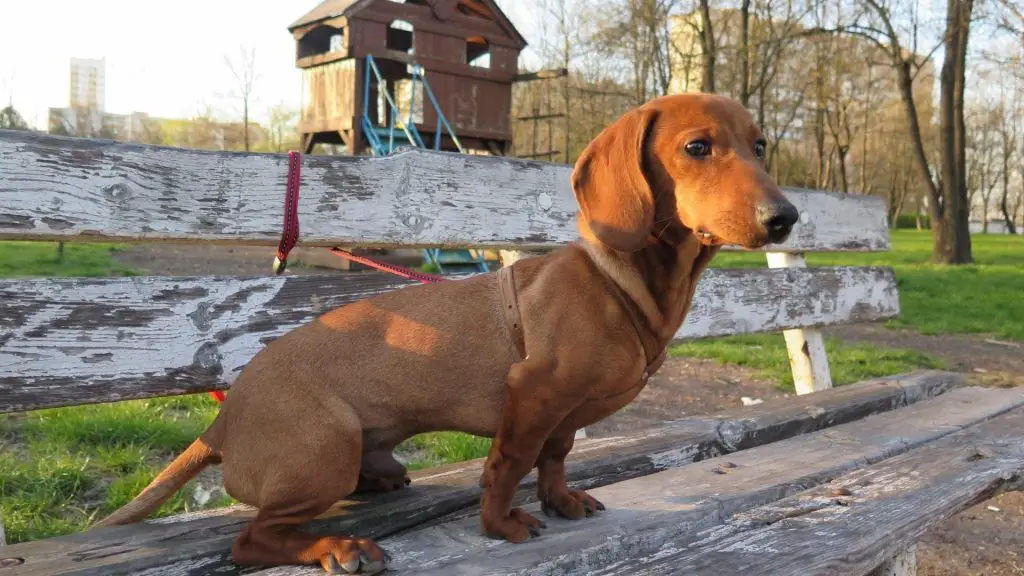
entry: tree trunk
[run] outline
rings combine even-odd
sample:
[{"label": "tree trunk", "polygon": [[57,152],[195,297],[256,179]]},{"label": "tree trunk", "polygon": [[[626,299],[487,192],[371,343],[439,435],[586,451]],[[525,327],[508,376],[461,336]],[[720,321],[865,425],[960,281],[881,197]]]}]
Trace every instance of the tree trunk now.
[{"label": "tree trunk", "polygon": [[700,0],[699,6],[702,22],[701,38],[702,42],[702,92],[711,93],[716,92],[715,81],[715,69],[716,51],[715,42],[709,4],[709,0]]},{"label": "tree trunk", "polygon": [[1017,234],[1013,215],[1008,209],[1009,185],[1009,159],[1008,155],[1004,153],[1003,158],[1003,188],[1001,198],[1000,207],[1004,220],[1007,232],[1012,235]]},{"label": "tree trunk", "polygon": [[249,119],[249,109],[248,95],[243,100],[243,118],[244,140],[244,145],[246,153],[250,151]]},{"label": "tree trunk", "polygon": [[740,67],[740,96],[739,100],[744,107],[749,107],[749,102],[751,95],[750,68],[750,52],[749,31],[750,9],[751,0],[742,0],[740,7],[741,40]]},{"label": "tree trunk", "polygon": [[838,161],[838,165],[839,187],[841,192],[845,194],[849,192],[847,173],[846,159],[848,152],[848,148],[844,147],[839,147],[837,151]]},{"label": "tree trunk", "polygon": [[947,32],[944,42],[945,54],[940,77],[940,124],[943,191],[943,218],[933,226],[934,243],[933,260],[939,263],[954,264],[965,264],[973,262],[969,226],[969,208],[967,204],[965,131],[963,103],[969,23],[973,0],[947,0]]}]

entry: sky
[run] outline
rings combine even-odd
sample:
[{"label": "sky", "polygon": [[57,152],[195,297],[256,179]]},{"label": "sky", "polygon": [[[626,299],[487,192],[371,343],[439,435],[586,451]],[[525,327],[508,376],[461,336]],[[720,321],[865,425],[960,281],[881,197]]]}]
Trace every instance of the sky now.
[{"label": "sky", "polygon": [[[240,118],[241,103],[231,97],[235,82],[225,63],[226,55],[238,60],[242,45],[255,51],[257,76],[251,115],[256,121],[264,121],[271,106],[283,103],[298,109],[302,78],[294,63],[295,45],[286,27],[318,4],[320,0],[279,2],[244,0],[180,0],[163,4],[146,0],[48,0],[44,2],[4,1],[4,17],[0,25],[0,108],[10,103],[35,127],[46,130],[48,108],[68,106],[70,58],[106,58],[105,111],[115,113],[144,112],[157,117],[190,117],[208,106],[226,118]],[[522,0],[499,0],[500,6],[529,41],[533,27],[528,9]]]}]

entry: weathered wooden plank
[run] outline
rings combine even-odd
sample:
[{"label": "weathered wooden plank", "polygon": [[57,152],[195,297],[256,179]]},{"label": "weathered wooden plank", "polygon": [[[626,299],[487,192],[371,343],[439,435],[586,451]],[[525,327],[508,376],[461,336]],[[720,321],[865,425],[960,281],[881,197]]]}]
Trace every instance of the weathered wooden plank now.
[{"label": "weathered wooden plank", "polygon": [[887,560],[870,572],[867,576],[917,576],[917,544],[915,543],[906,547]]},{"label": "weathered wooden plank", "polygon": [[[681,420],[628,437],[581,440],[568,458],[568,476],[573,486],[588,489],[677,467],[688,463],[833,426],[917,403],[948,392],[963,382],[959,374],[931,371],[869,381],[808,396],[774,400],[752,407],[737,408],[714,417]],[[227,559],[231,541],[253,513],[247,507],[239,506],[15,545],[6,551],[26,561],[16,574],[102,576],[140,573],[173,575],[236,574],[240,571]],[[382,537],[448,517],[472,515],[479,500],[478,482],[483,460],[476,460],[413,473],[413,485],[405,491],[348,502],[334,515],[312,525],[311,530],[342,533],[357,530],[362,534]],[[534,475],[524,478],[517,501],[533,502]]]},{"label": "weathered wooden plank", "polygon": [[[606,512],[582,522],[545,518],[548,527],[539,538],[515,546],[480,535],[478,518],[467,518],[386,538],[381,545],[395,558],[391,566],[394,573],[445,576],[507,574],[539,576],[637,574],[641,559],[655,558],[689,546],[715,541],[716,561],[664,564],[663,574],[816,574],[821,572],[799,569],[783,554],[771,554],[779,570],[767,570],[756,559],[775,549],[752,537],[730,546],[731,540],[720,541],[719,530],[729,518],[815,486],[820,486],[863,466],[893,457],[1024,405],[1024,390],[965,388],[919,404],[852,423],[599,488],[589,492],[607,506]],[[826,543],[849,554],[857,545],[856,538],[840,543],[833,533],[816,539],[817,545],[795,548],[812,567],[810,558]],[[263,576],[296,576],[316,573],[308,568],[283,567],[259,572]],[[1023,424],[1024,409],[1005,420],[1000,428]],[[949,452],[930,452],[934,468],[949,460]],[[734,552],[745,561],[717,561]],[[543,518],[537,504],[526,506],[527,511]],[[886,530],[873,527],[877,539],[886,539]],[[861,574],[880,564],[881,556]],[[913,467],[898,468],[907,476]],[[982,440],[968,434],[960,439]],[[946,460],[938,460],[936,454],[946,454]],[[1020,431],[1010,437],[1019,442]],[[821,554],[831,559],[843,555]]]},{"label": "weathered wooden plank", "polygon": [[[811,328],[807,329],[792,329],[783,331],[797,394],[805,394],[831,388],[832,382],[828,358],[823,337],[819,329]],[[796,268],[806,268],[807,264],[803,254],[790,253],[768,252],[766,256],[769,268],[777,269]]]},{"label": "weathered wooden plank", "polygon": [[[630,574],[642,575],[707,574],[755,574],[769,576],[809,575],[864,575],[917,541],[928,529],[963,510],[1006,491],[1024,489],[1024,408],[1016,410],[896,457],[847,473],[829,483],[738,515],[723,525],[690,538],[695,544],[669,543],[630,564]],[[593,574],[614,574],[609,570]]]},{"label": "weathered wooden plank", "polygon": [[[238,278],[197,278],[33,279],[0,281],[0,407],[0,413],[50,407],[188,393],[228,387],[243,367],[265,343],[314,318],[320,312],[351,301],[410,284],[394,276],[363,274]],[[893,318],[898,314],[899,304],[894,275],[889,268],[817,268],[801,270],[707,270],[699,285],[692,310],[677,337],[684,339]]]},{"label": "weathered wooden plank", "polygon": [[[286,155],[199,151],[0,130],[0,238],[66,240],[106,238],[129,241],[197,241],[275,245],[279,239],[287,165]],[[575,215],[578,209],[570,187],[571,167],[521,159],[467,155],[408,149],[387,157],[304,156],[299,212],[304,246],[354,245],[383,247],[468,245],[498,247],[544,248],[560,245],[576,239]],[[801,220],[785,244],[771,248],[775,251],[865,251],[889,249],[884,202],[876,197],[792,190],[785,193],[801,212]]]}]

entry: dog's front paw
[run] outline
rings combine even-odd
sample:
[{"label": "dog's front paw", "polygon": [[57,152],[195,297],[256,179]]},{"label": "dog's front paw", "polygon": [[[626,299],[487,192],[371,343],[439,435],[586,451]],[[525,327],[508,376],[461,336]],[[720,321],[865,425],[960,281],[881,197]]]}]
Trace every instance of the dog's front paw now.
[{"label": "dog's front paw", "polygon": [[547,527],[545,523],[537,519],[520,508],[513,508],[505,518],[495,522],[485,522],[485,531],[490,538],[503,539],[513,543],[522,543],[529,539],[540,535],[540,530]]},{"label": "dog's front paw", "polygon": [[549,517],[555,515],[574,520],[592,516],[597,511],[605,511],[605,505],[582,490],[565,490],[547,498],[542,498],[542,511]]}]

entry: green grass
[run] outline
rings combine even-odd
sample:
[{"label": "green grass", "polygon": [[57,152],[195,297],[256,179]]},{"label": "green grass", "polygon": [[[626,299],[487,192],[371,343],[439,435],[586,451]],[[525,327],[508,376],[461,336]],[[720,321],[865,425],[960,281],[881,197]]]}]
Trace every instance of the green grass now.
[{"label": "green grass", "polygon": [[406,466],[411,470],[428,468],[446,463],[463,461],[486,456],[490,447],[491,439],[453,432],[440,432],[419,435],[411,438],[398,447],[398,451],[413,458]]},{"label": "green grass", "polygon": [[[1003,235],[976,235],[971,238],[976,263],[968,266],[942,266],[931,264],[931,237],[929,233],[910,230],[897,230],[892,233],[893,248],[890,252],[872,253],[809,254],[807,259],[810,266],[891,266],[895,271],[900,292],[901,318],[888,322],[890,326],[908,328],[926,334],[956,333],[967,334],[984,334],[1006,339],[1024,340],[1024,237]],[[712,263],[712,267],[766,267],[763,253],[720,253]]]},{"label": "green grass", "polygon": [[64,255],[60,255],[57,242],[27,242],[7,241],[0,243],[0,277],[10,278],[23,277],[99,277],[136,275],[135,271],[118,263],[111,254],[124,245],[81,243],[64,243]]},{"label": "green grass", "polygon": [[[190,444],[212,420],[217,408],[212,400],[203,396],[179,397],[36,411],[18,415],[0,416],[0,511],[10,543],[31,540],[83,530],[96,515],[102,516],[129,501],[159,472],[165,462]],[[186,489],[176,495],[158,511],[160,516],[185,511],[192,490]]]},{"label": "green grass", "polygon": [[[49,410],[0,418],[0,514],[12,543],[78,531],[132,498],[159,471],[164,463],[185,447],[210,423],[218,406],[206,395]],[[876,254],[811,254],[810,265],[884,265],[894,267],[900,286],[902,316],[889,324],[928,333],[979,333],[1024,341],[1024,239],[993,235],[973,237],[977,265],[954,268],[930,265],[931,237],[926,233],[899,230],[893,234],[894,251]],[[134,271],[117,263],[113,256],[115,245],[66,243],[63,259],[58,259],[56,243],[0,242],[0,277],[134,275]],[[690,342],[673,347],[674,356],[700,357],[745,366],[783,388],[793,387],[783,336],[768,334]],[[834,380],[838,385],[919,368],[944,368],[942,361],[917,352],[828,341],[829,357]],[[412,458],[411,469],[485,456],[491,441],[463,434],[448,432],[415,436],[400,447],[401,452]],[[712,265],[718,267],[765,267],[763,253],[722,253]],[[160,516],[184,511],[192,495],[187,487],[156,513]]]},{"label": "green grass", "polygon": [[[754,369],[761,378],[774,382],[784,390],[794,390],[794,385],[784,338],[778,334],[758,334],[689,342],[673,346],[670,350],[671,356],[712,359],[721,363],[742,366]],[[907,372],[923,368],[944,369],[947,365],[941,360],[913,350],[883,348],[867,344],[850,345],[834,340],[827,340],[826,345],[833,382],[837,386],[872,378]]]}]

